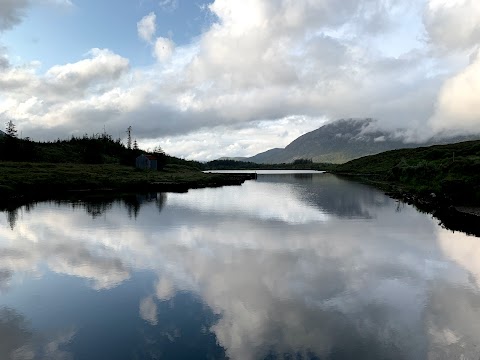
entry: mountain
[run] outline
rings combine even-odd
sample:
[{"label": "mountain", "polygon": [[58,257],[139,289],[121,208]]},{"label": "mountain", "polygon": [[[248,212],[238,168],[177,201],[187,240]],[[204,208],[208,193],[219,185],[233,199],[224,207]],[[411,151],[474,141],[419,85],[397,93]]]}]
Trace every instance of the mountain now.
[{"label": "mountain", "polygon": [[315,162],[322,163],[344,163],[350,160],[390,150],[451,143],[476,139],[480,139],[480,135],[472,136],[462,136],[438,138],[430,138],[427,142],[417,143],[409,143],[404,141],[404,137],[392,132],[376,129],[376,121],[372,119],[341,119],[323,126],[298,138],[283,149],[275,148],[246,159],[245,161],[268,164],[279,163],[289,163],[299,159],[311,159]]}]

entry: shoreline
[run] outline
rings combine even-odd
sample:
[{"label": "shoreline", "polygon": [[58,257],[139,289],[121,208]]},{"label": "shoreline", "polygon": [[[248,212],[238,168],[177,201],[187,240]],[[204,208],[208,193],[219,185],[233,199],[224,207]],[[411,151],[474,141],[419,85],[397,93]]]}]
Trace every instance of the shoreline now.
[{"label": "shoreline", "polygon": [[443,194],[437,194],[433,190],[422,193],[416,192],[401,184],[377,179],[375,175],[370,174],[341,173],[331,172],[334,175],[363,183],[367,185],[372,186],[382,191],[388,196],[394,199],[413,206],[421,212],[430,214],[438,220],[440,225],[450,230],[464,232],[470,235],[480,237],[480,207],[476,206],[461,204],[457,204],[451,199]]},{"label": "shoreline", "polygon": [[167,166],[163,171],[140,171],[133,168],[114,165],[56,164],[0,163],[0,210],[7,209],[36,201],[62,199],[71,197],[114,194],[160,192],[186,192],[191,189],[220,187],[225,186],[239,186],[248,180],[255,179],[256,175],[252,173],[240,174],[205,174],[198,170],[180,166]]}]

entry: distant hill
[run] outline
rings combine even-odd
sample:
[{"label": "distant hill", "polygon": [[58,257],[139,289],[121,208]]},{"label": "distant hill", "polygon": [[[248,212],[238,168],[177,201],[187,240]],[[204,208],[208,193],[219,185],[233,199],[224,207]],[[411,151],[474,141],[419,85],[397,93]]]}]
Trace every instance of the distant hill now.
[{"label": "distant hill", "polygon": [[222,157],[216,160],[222,161],[226,161],[225,160],[229,161],[230,160],[234,161],[238,161],[242,162],[247,161],[248,157]]},{"label": "distant hill", "polygon": [[296,139],[285,148],[275,148],[246,159],[244,161],[267,164],[280,163],[289,163],[299,159],[310,159],[318,163],[344,163],[350,160],[390,150],[451,143],[476,139],[480,139],[480,135],[474,136],[462,136],[443,138],[432,138],[422,143],[405,143],[402,138],[391,132],[380,130],[375,130],[375,119],[341,119],[323,126]]}]

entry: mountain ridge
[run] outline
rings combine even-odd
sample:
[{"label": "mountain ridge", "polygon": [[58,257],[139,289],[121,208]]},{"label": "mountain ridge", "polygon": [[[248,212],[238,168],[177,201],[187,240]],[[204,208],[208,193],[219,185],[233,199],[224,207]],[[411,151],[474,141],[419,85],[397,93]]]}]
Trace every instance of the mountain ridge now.
[{"label": "mountain ridge", "polygon": [[341,119],[327,124],[317,129],[302,135],[283,148],[274,148],[247,158],[245,161],[263,164],[290,163],[299,159],[310,159],[317,163],[344,163],[364,156],[377,154],[386,151],[405,148],[445,144],[476,139],[480,139],[480,135],[468,136],[455,136],[440,138],[432,137],[422,142],[406,142],[406,136],[402,135],[402,130],[391,132],[376,128],[376,120],[367,118],[365,119]]}]

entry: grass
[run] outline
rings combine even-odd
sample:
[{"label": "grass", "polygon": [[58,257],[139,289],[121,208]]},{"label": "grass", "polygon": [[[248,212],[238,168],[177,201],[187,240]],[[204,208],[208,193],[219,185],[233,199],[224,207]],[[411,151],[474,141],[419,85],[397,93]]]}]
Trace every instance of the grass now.
[{"label": "grass", "polygon": [[443,196],[447,197],[455,203],[476,205],[480,204],[480,141],[469,141],[455,144],[441,145],[411,149],[403,149],[390,151],[357,159],[335,167],[332,172],[340,174],[363,176],[374,180],[396,185],[407,191],[423,195],[434,193]]},{"label": "grass", "polygon": [[176,164],[168,165],[161,171],[139,170],[132,167],[109,164],[92,165],[88,164],[69,164],[0,162],[0,197],[4,197],[29,194],[42,193],[53,194],[73,190],[96,190],[101,189],[142,191],[153,187],[160,188],[170,188],[174,187],[186,189],[194,187],[217,186],[224,184],[229,184],[236,181],[231,176],[220,174],[205,174],[191,167]]}]

